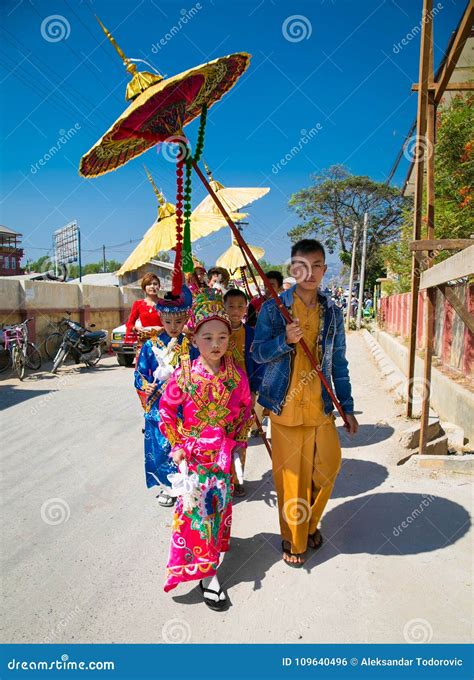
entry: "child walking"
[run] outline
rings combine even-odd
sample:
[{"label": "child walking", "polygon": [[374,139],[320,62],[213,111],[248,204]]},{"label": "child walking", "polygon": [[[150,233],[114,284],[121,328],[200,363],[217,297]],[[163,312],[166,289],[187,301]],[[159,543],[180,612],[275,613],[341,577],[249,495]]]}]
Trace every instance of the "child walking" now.
[{"label": "child walking", "polygon": [[160,315],[164,330],[148,339],[141,348],[135,372],[135,386],[144,410],[145,425],[144,432],[145,478],[147,487],[161,486],[161,491],[158,497],[159,504],[166,507],[174,506],[174,499],[166,492],[170,484],[167,476],[178,471],[169,457],[171,446],[159,429],[159,413],[160,399],[166,382],[179,364],[182,355],[192,353],[194,358],[198,355],[197,350],[189,346],[189,341],[183,333],[183,329],[188,317],[192,302],[191,294],[188,288],[183,287],[181,295],[176,299],[168,292],[164,298],[159,298],[156,307]]},{"label": "child walking", "polygon": [[[247,308],[247,296],[242,290],[230,288],[224,296],[224,306],[231,323],[231,333],[229,350],[236,365],[246,372],[249,382],[252,399],[252,408],[255,408],[256,397],[260,385],[263,366],[256,363],[253,359],[251,353],[251,347],[254,337],[254,329],[242,321],[245,316]],[[234,474],[234,496],[239,497],[245,496],[244,484],[238,482],[236,474]],[[245,453],[241,460],[243,472],[245,465]]]},{"label": "child walking", "polygon": [[350,434],[356,433],[359,426],[355,417],[346,352],[343,312],[319,289],[326,269],[324,248],[318,240],[304,239],[293,245],[291,252],[291,272],[297,283],[279,296],[291,313],[294,321],[287,325],[274,300],[265,302],[258,317],[252,352],[254,359],[266,365],[259,395],[259,402],[271,411],[273,474],[278,500],[283,559],[290,567],[302,567],[307,548],[319,549],[323,541],[318,525],[331,494],[341,464],[341,450],[333,413],[333,404],[319,377],[299,343],[303,338],[319,364],[329,385],[333,383],[335,393],[347,416]]},{"label": "child walking", "polygon": [[[231,469],[232,456],[245,450],[251,419],[251,395],[247,377],[227,353],[231,328],[220,294],[214,290],[207,289],[196,296],[193,306],[194,343],[201,354],[197,360],[183,359],[180,366],[168,382],[160,404],[160,430],[172,444],[171,457],[186,479],[181,483],[187,486],[187,493],[178,497],[175,510],[166,580],[164,588],[166,592],[187,581],[199,580],[204,601],[209,608],[219,611],[227,607],[228,602],[217,577],[217,571],[229,546],[232,512],[232,492]],[[182,421],[176,417],[181,407]]]}]

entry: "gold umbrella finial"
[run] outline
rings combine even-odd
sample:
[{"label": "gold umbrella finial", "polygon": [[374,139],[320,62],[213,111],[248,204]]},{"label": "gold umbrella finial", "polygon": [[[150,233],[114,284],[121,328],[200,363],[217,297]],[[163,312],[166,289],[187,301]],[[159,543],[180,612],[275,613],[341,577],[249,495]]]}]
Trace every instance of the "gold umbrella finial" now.
[{"label": "gold umbrella finial", "polygon": [[96,18],[104,33],[108,39],[114,47],[122,60],[128,72],[134,76],[137,72],[137,66],[127,58],[122,50],[119,46],[116,41],[112,35],[104,25],[96,14]]},{"label": "gold umbrella finial", "polygon": [[151,184],[160,206],[164,206],[166,201],[165,200],[163,193],[159,190],[154,181],[153,178],[150,173],[146,166],[144,165],[145,170],[148,178]]},{"label": "gold umbrella finial", "polygon": [[127,85],[125,97],[127,101],[135,99],[138,95],[152,85],[161,81],[164,77],[156,73],[152,73],[145,71],[138,72],[136,64],[126,56],[110,32],[96,15],[96,18],[104,33],[119,55],[123,62],[127,70],[132,76],[131,82]]},{"label": "gold umbrella finial", "polygon": [[212,173],[209,167],[205,161],[203,159],[203,162],[207,176],[208,176],[209,180],[213,180]]}]

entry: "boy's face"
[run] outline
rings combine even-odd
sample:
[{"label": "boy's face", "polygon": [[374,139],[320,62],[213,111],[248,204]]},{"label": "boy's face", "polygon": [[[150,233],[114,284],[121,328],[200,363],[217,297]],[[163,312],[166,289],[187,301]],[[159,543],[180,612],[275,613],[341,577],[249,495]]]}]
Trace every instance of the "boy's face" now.
[{"label": "boy's face", "polygon": [[304,290],[316,290],[319,288],[324,275],[327,269],[323,254],[318,251],[304,254],[296,252],[292,259],[290,270],[291,275],[295,278],[298,286]]},{"label": "boy's face", "polygon": [[241,324],[242,320],[245,315],[247,307],[246,299],[240,295],[238,296],[232,296],[226,299],[225,304],[224,302],[225,309],[230,319],[233,328],[237,328]]},{"label": "boy's face", "polygon": [[217,319],[213,319],[202,324],[194,335],[194,343],[203,358],[210,363],[214,363],[223,357],[228,348],[230,334],[227,324]]},{"label": "boy's face", "polygon": [[173,338],[178,337],[182,332],[187,319],[187,314],[183,312],[179,314],[171,314],[161,313],[161,318],[163,326],[168,335]]},{"label": "boy's face", "polygon": [[[268,280],[270,284],[273,289],[277,294],[280,292],[280,288],[279,284],[277,280],[272,278],[269,278]],[[271,298],[271,294],[267,288],[265,291],[266,298]]]},{"label": "boy's face", "polygon": [[211,287],[220,281],[220,275],[216,273],[215,273],[211,275],[208,280],[210,288]]}]

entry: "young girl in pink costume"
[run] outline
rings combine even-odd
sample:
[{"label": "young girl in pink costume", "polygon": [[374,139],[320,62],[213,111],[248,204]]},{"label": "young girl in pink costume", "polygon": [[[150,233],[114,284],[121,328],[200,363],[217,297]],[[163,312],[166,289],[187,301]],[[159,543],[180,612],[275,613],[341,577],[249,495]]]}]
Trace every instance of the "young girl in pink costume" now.
[{"label": "young girl in pink costume", "polygon": [[[173,589],[181,582],[199,580],[204,601],[211,609],[221,610],[227,607],[227,599],[219,584],[217,571],[228,548],[231,528],[232,498],[231,466],[233,458],[246,448],[248,430],[251,425],[251,396],[247,377],[243,371],[235,365],[231,356],[227,353],[230,334],[230,321],[224,310],[222,299],[218,291],[207,289],[196,296],[193,306],[194,343],[201,355],[192,362],[187,358],[182,358],[181,364],[169,381],[160,402],[160,429],[172,444],[171,456],[182,472],[176,476],[176,486],[180,482],[188,486],[188,493],[178,496],[174,517],[165,591]],[[182,410],[182,420],[177,417],[178,409]]]}]

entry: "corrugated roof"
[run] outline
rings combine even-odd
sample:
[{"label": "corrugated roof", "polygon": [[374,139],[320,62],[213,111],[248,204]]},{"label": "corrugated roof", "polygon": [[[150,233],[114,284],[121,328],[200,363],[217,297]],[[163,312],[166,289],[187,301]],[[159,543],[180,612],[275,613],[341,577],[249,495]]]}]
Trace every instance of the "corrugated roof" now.
[{"label": "corrugated roof", "polygon": [[0,225],[0,234],[14,235],[18,236],[22,236],[22,234],[11,229],[3,225]]}]

